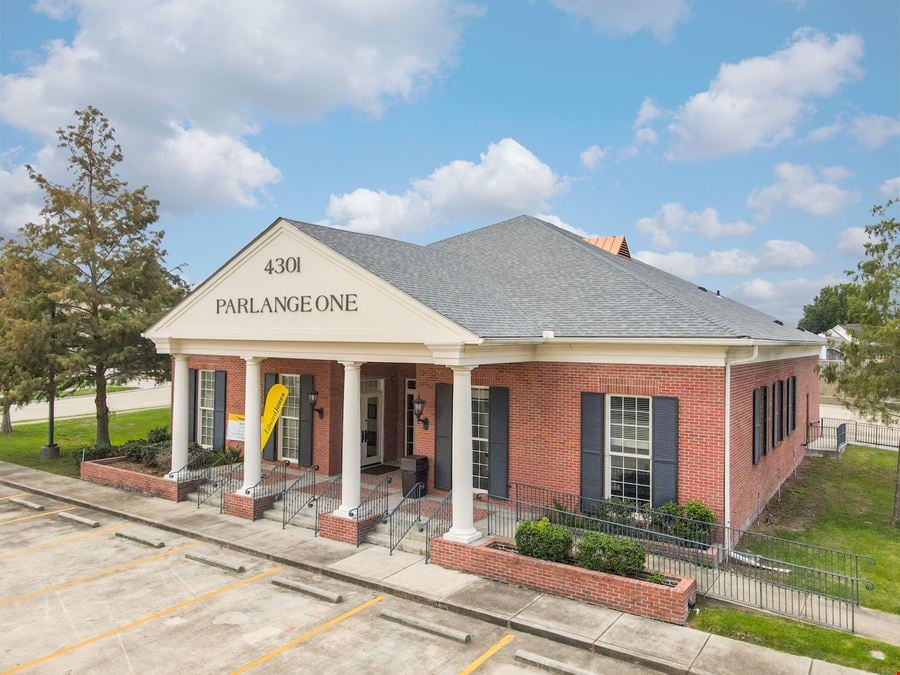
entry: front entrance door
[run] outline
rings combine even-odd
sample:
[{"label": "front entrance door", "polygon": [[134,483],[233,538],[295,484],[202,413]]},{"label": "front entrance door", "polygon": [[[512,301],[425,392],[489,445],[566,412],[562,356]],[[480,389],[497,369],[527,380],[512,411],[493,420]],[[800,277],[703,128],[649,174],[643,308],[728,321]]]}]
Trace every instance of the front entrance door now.
[{"label": "front entrance door", "polygon": [[370,380],[362,382],[362,391],[360,404],[361,416],[361,467],[381,463],[383,458],[383,404],[384,400],[383,385],[383,380]]}]

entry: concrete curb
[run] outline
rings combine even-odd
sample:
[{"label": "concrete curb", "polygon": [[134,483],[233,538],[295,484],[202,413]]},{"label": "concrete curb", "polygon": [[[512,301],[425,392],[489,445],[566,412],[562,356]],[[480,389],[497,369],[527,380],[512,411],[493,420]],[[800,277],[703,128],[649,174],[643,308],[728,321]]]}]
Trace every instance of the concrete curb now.
[{"label": "concrete curb", "polygon": [[471,634],[433,622],[421,619],[417,617],[399,613],[389,610],[382,610],[379,615],[382,618],[413,628],[465,644],[471,642]]},{"label": "concrete curb", "polygon": [[88,518],[67,512],[56,513],[57,517],[65,519],[92,528],[96,528],[100,526],[99,521]]},{"label": "concrete curb", "polygon": [[44,506],[18,497],[14,497],[7,500],[7,502],[28,508],[34,510],[38,511],[42,511],[46,508]]},{"label": "concrete curb", "polygon": [[158,549],[165,547],[165,543],[161,540],[151,540],[129,533],[117,531],[114,536]]},{"label": "concrete curb", "polygon": [[594,672],[540,655],[529,651],[520,649],[515,652],[514,657],[516,660],[540,669],[565,675],[595,675]]},{"label": "concrete curb", "polygon": [[274,585],[298,592],[304,593],[322,600],[335,604],[341,603],[343,599],[342,594],[319,588],[315,586],[301,582],[288,579],[273,579],[271,583]]},{"label": "concrete curb", "polygon": [[227,561],[217,559],[199,554],[188,553],[184,555],[186,559],[216,567],[237,573],[244,573],[246,569],[245,566]]}]

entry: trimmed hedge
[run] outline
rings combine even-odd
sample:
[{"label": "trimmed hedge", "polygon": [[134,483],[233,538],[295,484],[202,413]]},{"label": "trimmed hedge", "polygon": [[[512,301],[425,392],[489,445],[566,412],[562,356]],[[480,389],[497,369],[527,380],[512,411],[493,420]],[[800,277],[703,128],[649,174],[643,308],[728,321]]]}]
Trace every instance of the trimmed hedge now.
[{"label": "trimmed hedge", "polygon": [[587,569],[606,572],[624,576],[635,576],[643,571],[646,559],[646,550],[643,544],[635,540],[588,531],[583,534],[576,544],[575,560],[578,565]]},{"label": "trimmed hedge", "polygon": [[680,505],[670,501],[654,510],[653,523],[662,531],[683,539],[705,543],[716,522],[715,512],[702,502],[697,500],[690,500]]},{"label": "trimmed hedge", "polygon": [[517,549],[519,553],[532,557],[562,563],[570,562],[573,542],[573,536],[568,528],[551,523],[546,517],[538,521],[527,521],[520,524],[515,535]]}]

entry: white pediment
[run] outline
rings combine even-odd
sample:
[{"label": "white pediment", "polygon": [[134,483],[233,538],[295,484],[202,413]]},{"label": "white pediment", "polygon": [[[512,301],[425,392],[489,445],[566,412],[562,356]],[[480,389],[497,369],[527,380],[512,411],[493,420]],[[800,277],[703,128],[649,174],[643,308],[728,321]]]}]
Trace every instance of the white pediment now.
[{"label": "white pediment", "polygon": [[422,343],[441,342],[471,343],[480,341],[478,337],[285,221],[278,221],[202,284],[183,301],[145,333],[150,340],[161,341],[179,339],[220,339],[277,341]]}]

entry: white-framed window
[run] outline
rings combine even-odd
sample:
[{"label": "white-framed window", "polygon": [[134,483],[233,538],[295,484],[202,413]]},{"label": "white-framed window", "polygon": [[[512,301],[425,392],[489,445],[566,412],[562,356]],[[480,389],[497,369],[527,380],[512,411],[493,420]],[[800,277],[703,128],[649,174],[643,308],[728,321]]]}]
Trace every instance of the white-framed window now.
[{"label": "white-framed window", "polygon": [[280,374],[278,380],[288,389],[288,395],[279,420],[278,441],[281,458],[295,462],[299,461],[300,409],[300,376],[293,374]]},{"label": "white-framed window", "polygon": [[651,503],[652,469],[652,452],[651,401],[650,397],[615,395],[609,395],[607,406],[607,477],[607,496],[624,499],[643,507],[649,507]]},{"label": "white-framed window", "polygon": [[472,432],[473,454],[473,488],[487,491],[489,487],[489,470],[488,461],[489,439],[489,388],[472,386]]},{"label": "white-framed window", "polygon": [[404,447],[404,455],[409,455],[414,454],[415,436],[415,429],[416,423],[413,402],[417,394],[416,379],[405,379],[405,413],[404,422],[405,426]]},{"label": "white-framed window", "polygon": [[209,448],[214,445],[215,391],[215,370],[199,370],[198,375],[197,416],[197,441],[201,446]]}]

